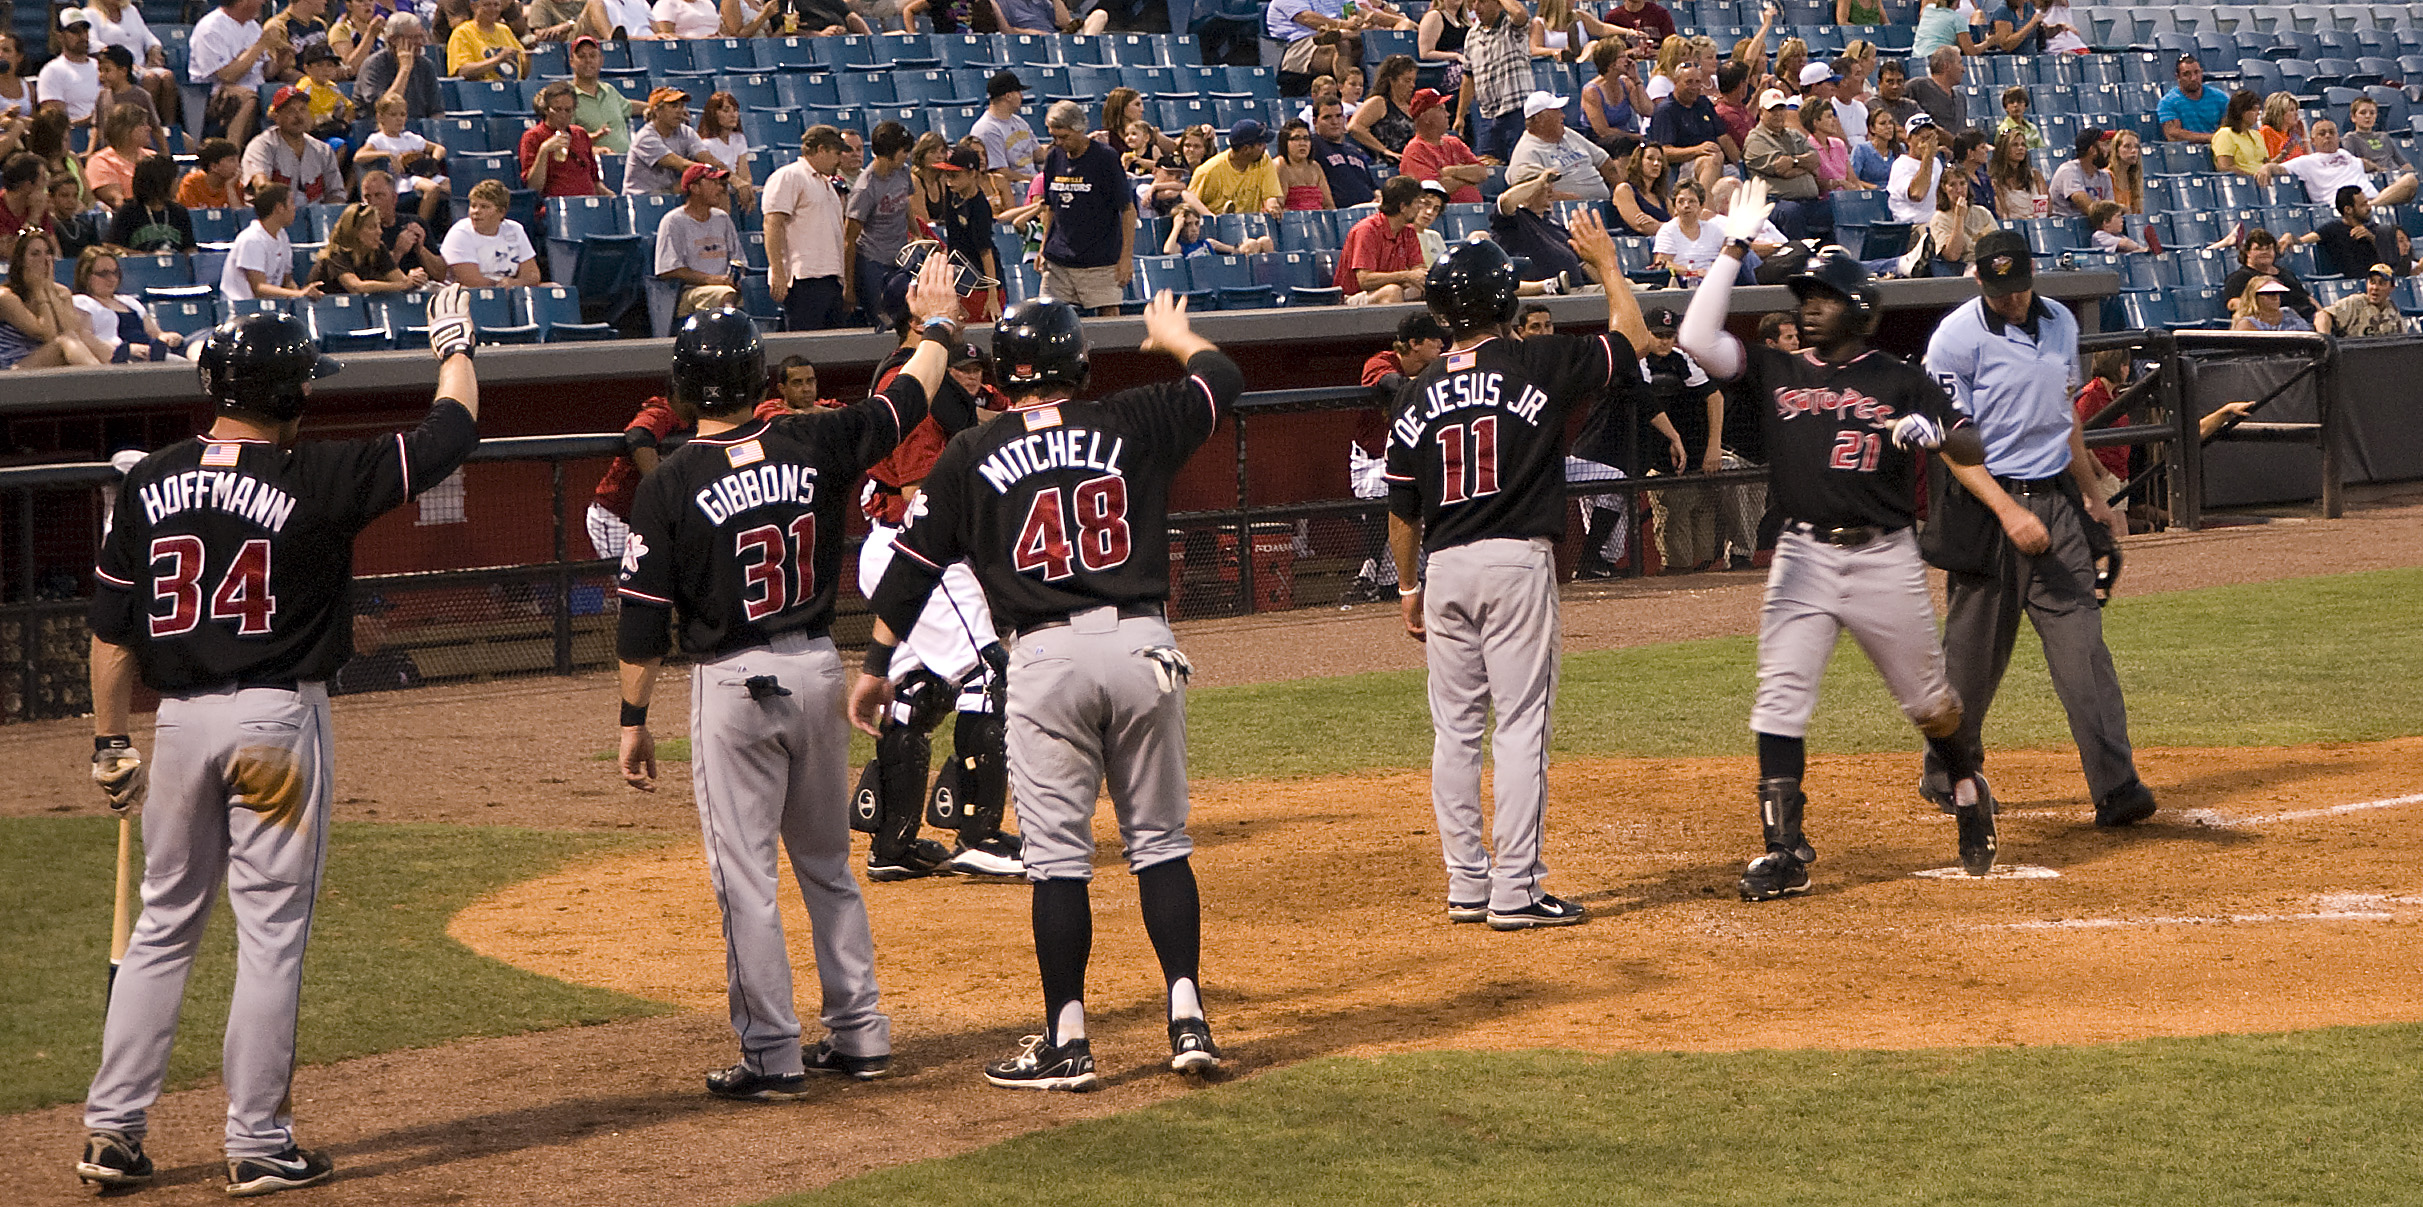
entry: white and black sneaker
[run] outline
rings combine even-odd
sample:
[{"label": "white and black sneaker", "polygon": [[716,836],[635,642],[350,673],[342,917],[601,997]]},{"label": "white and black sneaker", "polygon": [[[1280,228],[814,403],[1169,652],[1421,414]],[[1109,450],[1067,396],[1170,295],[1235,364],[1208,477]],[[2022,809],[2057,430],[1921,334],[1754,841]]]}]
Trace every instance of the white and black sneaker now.
[{"label": "white and black sneaker", "polygon": [[1458,902],[1450,900],[1446,906],[1446,916],[1451,923],[1469,923],[1486,921],[1489,911],[1486,901],[1476,902]]},{"label": "white and black sneaker", "polygon": [[1172,1052],[1171,1067],[1175,1072],[1186,1073],[1203,1072],[1219,1068],[1224,1061],[1211,1037],[1207,1022],[1200,1018],[1174,1019],[1168,1024]]},{"label": "white and black sneaker", "polygon": [[950,852],[938,842],[928,839],[916,839],[895,857],[881,857],[871,850],[868,858],[866,874],[870,881],[887,882],[926,877],[947,869],[950,862]]},{"label": "white and black sneaker", "polygon": [[861,1081],[870,1081],[887,1076],[890,1070],[891,1058],[889,1054],[860,1056],[840,1052],[833,1048],[829,1040],[821,1040],[804,1055],[804,1065],[807,1072],[813,1074],[835,1074],[846,1075]]},{"label": "white and black sneaker", "polygon": [[116,1131],[100,1130],[88,1134],[82,1157],[76,1164],[76,1173],[80,1180],[108,1187],[133,1187],[147,1184],[154,1176],[153,1163],[143,1152],[140,1141]]},{"label": "white and black sneaker", "polygon": [[276,1155],[231,1159],[228,1163],[228,1179],[224,1192],[231,1197],[251,1197],[315,1185],[329,1180],[333,1175],[333,1165],[323,1153],[292,1146]]},{"label": "white and black sneaker", "polygon": [[1807,893],[1810,884],[1806,864],[1788,853],[1770,852],[1750,862],[1739,882],[1741,900],[1753,902],[1770,900]]},{"label": "white and black sneaker", "polygon": [[1092,1091],[1100,1085],[1088,1040],[1079,1037],[1059,1046],[1049,1045],[1041,1034],[1023,1037],[1021,1053],[1007,1060],[988,1063],[984,1070],[985,1079],[993,1085],[1008,1088],[1043,1090]]},{"label": "white and black sneaker", "polygon": [[1488,924],[1493,930],[1508,931],[1532,928],[1576,925],[1586,921],[1586,909],[1580,905],[1545,894],[1529,905],[1512,911],[1490,910],[1487,915]]},{"label": "white and black sneaker", "polygon": [[1013,835],[997,833],[959,848],[949,859],[949,868],[962,874],[1004,877],[1022,877],[1026,872],[1021,857],[1022,847],[1019,839]]},{"label": "white and black sneaker", "polygon": [[796,1101],[808,1095],[809,1080],[806,1074],[773,1075],[752,1069],[745,1062],[705,1074],[706,1091],[715,1096],[739,1101],[760,1102],[779,1102]]}]

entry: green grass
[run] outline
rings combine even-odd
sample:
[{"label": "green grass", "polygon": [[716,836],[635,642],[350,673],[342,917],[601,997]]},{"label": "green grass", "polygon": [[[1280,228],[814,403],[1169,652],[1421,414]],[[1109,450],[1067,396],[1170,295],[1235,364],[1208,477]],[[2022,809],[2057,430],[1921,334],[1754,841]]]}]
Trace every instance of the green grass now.
[{"label": "green grass", "polygon": [[[538,876],[581,856],[660,843],[663,839],[495,828],[339,822],[334,828],[303,986],[300,1060],[317,1064],[375,1052],[664,1012],[664,1005],[530,974],[472,952],[444,934],[449,919],[473,899],[496,888]],[[0,819],[0,1036],[0,1112],[81,1099],[98,1058],[108,951],[116,825],[109,817]],[[222,897],[195,964],[170,1068],[171,1086],[191,1083],[217,1070],[233,970],[233,922]]]},{"label": "green grass", "polygon": [[2423,1094],[2414,1054],[2423,1028],[2404,1025],[2078,1048],[1585,1056],[1562,1053],[1418,1053],[1374,1060],[1324,1059],[1119,1116],[1052,1129],[962,1155],[868,1174],[776,1205],[960,1203],[978,1186],[987,1204],[1221,1207],[1338,1204],[1877,1204],[2078,1203],[2163,1206],[2417,1202],[2412,1172],[2423,1152],[2412,1118]]}]

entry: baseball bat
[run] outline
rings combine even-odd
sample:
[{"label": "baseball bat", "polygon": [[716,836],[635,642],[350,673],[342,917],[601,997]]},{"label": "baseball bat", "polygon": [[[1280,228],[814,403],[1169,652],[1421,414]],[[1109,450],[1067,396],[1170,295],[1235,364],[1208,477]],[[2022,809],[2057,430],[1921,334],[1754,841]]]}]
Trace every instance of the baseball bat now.
[{"label": "baseball bat", "polygon": [[117,856],[115,872],[115,894],[108,980],[105,1003],[128,945],[136,915],[138,880],[132,814],[131,810],[119,813]]}]

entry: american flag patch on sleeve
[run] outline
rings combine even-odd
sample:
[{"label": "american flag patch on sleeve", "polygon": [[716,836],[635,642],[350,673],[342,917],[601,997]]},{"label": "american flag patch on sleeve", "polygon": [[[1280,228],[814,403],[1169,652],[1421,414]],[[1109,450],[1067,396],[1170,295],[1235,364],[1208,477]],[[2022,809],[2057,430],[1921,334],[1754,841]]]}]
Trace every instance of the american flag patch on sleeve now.
[{"label": "american flag patch on sleeve", "polygon": [[1477,363],[1477,349],[1449,353],[1446,359],[1446,371],[1451,373],[1470,371]]},{"label": "american flag patch on sleeve", "polygon": [[218,468],[232,467],[237,465],[241,450],[241,445],[236,443],[208,443],[205,447],[200,459],[200,466]]}]

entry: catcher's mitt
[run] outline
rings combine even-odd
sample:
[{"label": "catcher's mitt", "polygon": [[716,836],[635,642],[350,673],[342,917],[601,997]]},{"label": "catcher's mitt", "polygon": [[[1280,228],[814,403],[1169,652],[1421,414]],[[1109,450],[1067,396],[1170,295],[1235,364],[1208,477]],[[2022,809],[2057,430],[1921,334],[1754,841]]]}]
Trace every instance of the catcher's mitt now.
[{"label": "catcher's mitt", "polygon": [[903,247],[896,260],[896,265],[913,277],[922,269],[928,257],[939,252],[947,255],[954,274],[954,286],[958,293],[966,295],[997,287],[1000,282],[982,273],[959,252],[948,249],[939,241],[927,239],[912,241]]}]

